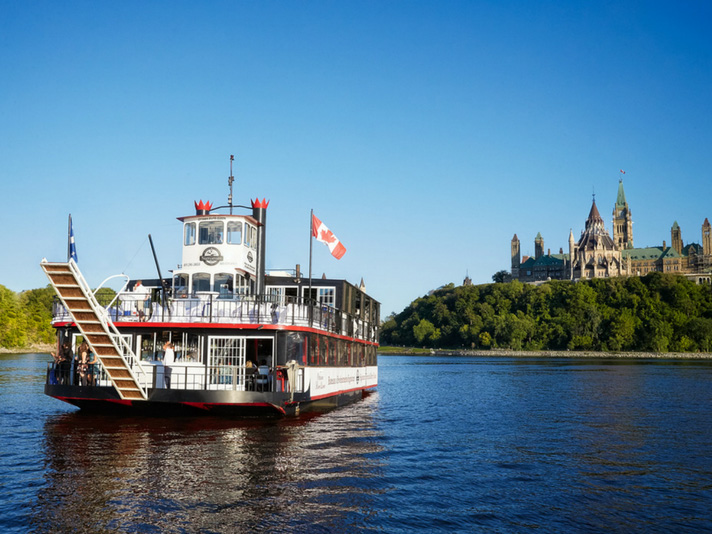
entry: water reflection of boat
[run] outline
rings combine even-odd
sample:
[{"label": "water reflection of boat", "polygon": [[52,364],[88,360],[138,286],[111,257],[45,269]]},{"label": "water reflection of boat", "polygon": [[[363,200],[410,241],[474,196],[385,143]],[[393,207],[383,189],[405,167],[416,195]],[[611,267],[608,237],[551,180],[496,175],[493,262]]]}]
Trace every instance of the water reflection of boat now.
[{"label": "water reflection of boat", "polygon": [[99,361],[82,374],[82,365],[50,365],[44,393],[87,410],[158,413],[189,413],[270,416],[288,415],[340,405],[362,398],[364,391],[377,387],[377,347],[380,304],[365,293],[364,289],[344,280],[304,277],[297,266],[293,271],[265,272],[266,200],[251,201],[251,215],[233,215],[232,189],[227,207],[215,208],[200,200],[193,215],[182,217],[182,263],[169,279],[159,279],[127,282],[111,304],[101,307],[72,258],[65,263],[41,262],[59,297],[52,324],[57,330],[59,348],[68,343],[74,356],[81,342],[86,341]]},{"label": "water reflection of boat", "polygon": [[31,513],[32,532],[250,532],[345,532],[353,529],[354,516],[371,518],[380,461],[375,457],[381,451],[372,415],[375,403],[368,400],[328,414],[309,412],[302,417],[271,420],[217,417],[110,417],[81,411],[48,417],[44,425],[42,453],[45,467],[44,479]]}]

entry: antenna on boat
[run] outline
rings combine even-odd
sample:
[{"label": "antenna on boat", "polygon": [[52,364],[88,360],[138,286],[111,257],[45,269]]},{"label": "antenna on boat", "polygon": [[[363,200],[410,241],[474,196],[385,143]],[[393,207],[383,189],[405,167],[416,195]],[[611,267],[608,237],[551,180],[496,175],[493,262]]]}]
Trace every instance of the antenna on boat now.
[{"label": "antenna on boat", "polygon": [[234,214],[233,213],[233,206],[232,202],[233,196],[233,184],[234,180],[232,167],[234,159],[234,155],[230,155],[230,175],[228,179],[228,183],[230,191],[228,198],[228,203],[230,210],[230,215]]}]

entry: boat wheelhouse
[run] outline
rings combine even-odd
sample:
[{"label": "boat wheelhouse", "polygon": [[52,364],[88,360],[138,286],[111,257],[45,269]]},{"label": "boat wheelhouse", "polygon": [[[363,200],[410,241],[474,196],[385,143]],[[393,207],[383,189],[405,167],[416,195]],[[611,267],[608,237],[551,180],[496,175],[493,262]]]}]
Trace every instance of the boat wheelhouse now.
[{"label": "boat wheelhouse", "polygon": [[[253,200],[251,215],[227,214],[219,214],[210,203],[195,202],[196,214],[182,218],[182,262],[169,278],[152,279],[128,280],[111,302],[98,303],[99,290],[112,276],[92,291],[73,260],[56,264],[45,260],[40,263],[58,294],[53,313],[53,325],[57,331],[58,358],[49,366],[44,393],[87,410],[169,413],[201,413],[243,415],[289,415],[341,405],[358,399],[378,385],[377,362],[379,303],[365,293],[364,288],[342,280],[304,277],[298,264],[294,270],[265,272],[266,200]],[[85,341],[97,361],[91,366],[80,360],[79,346]]]}]

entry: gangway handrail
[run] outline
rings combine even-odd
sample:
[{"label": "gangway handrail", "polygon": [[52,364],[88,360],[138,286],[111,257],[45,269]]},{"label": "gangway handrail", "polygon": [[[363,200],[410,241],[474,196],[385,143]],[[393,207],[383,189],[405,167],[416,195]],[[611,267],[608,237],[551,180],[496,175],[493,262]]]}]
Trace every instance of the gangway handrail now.
[{"label": "gangway handrail", "polygon": [[126,278],[125,282],[121,289],[117,292],[112,300],[105,308],[110,308],[119,297],[119,296],[126,288],[130,282],[130,277],[127,275],[122,273],[118,274],[112,275],[108,277],[100,283],[98,287],[93,291],[93,295],[96,297],[97,292],[103,287],[106,282],[113,278],[122,277]]},{"label": "gangway handrail", "polygon": [[[133,351],[123,338],[118,330],[110,319],[107,310],[99,304],[88,284],[81,273],[74,259],[71,257],[68,263],[70,268],[78,282],[81,289],[95,314],[114,339],[118,338],[123,350],[119,351],[119,355],[126,365],[128,371],[132,378],[140,387],[142,395],[146,398],[145,383],[147,385],[148,375]],[[137,381],[134,371],[135,366],[141,375],[143,386]],[[130,356],[130,361],[127,361],[126,355]]]}]

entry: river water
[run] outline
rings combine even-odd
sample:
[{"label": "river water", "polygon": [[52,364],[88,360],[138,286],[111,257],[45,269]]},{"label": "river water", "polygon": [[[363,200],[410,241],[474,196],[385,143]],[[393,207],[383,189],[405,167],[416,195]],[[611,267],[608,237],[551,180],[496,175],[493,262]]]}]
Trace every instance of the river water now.
[{"label": "river water", "polygon": [[47,355],[0,355],[0,532],[293,532],[316,533],[374,532],[393,533],[428,532],[709,532],[712,528],[712,361],[474,357],[379,357],[379,390],[358,403],[321,415],[265,422],[207,418],[135,418],[90,416],[42,394]]}]

